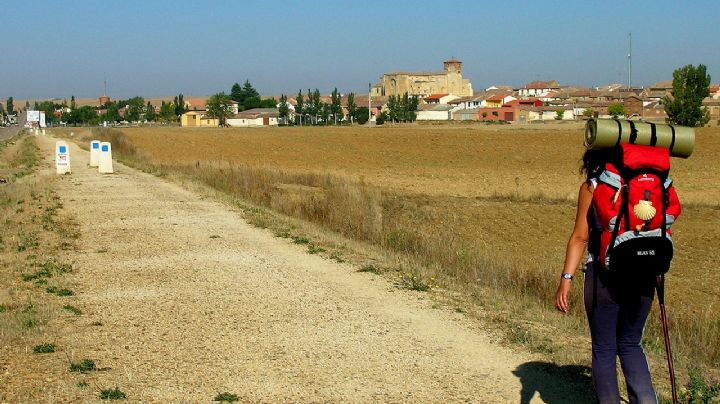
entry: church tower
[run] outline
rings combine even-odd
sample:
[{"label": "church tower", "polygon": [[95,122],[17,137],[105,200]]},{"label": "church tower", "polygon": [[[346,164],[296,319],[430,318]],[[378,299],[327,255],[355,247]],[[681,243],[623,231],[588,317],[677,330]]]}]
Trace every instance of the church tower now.
[{"label": "church tower", "polygon": [[444,68],[445,72],[452,73],[456,73],[460,75],[462,74],[462,62],[458,60],[454,59],[449,59],[451,60],[446,60],[444,63]]}]

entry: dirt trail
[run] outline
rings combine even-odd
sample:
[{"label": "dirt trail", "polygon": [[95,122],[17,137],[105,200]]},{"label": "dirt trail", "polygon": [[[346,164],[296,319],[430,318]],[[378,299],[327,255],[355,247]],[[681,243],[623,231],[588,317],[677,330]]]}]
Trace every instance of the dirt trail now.
[{"label": "dirt trail", "polygon": [[[220,392],[236,393],[242,402],[521,402],[533,396],[532,402],[575,402],[573,391],[563,391],[562,380],[555,380],[531,355],[515,353],[495,343],[462,314],[432,308],[432,302],[424,293],[399,290],[375,275],[355,272],[355,268],[307,254],[305,249],[248,225],[237,212],[161,179],[115,163],[115,175],[102,175],[87,167],[89,154],[71,145],[73,174],[59,182],[59,192],[65,211],[74,216],[80,227],[75,274],[70,278],[77,295],[66,300],[83,311],[83,316],[59,327],[60,343],[67,355],[76,360],[91,358],[105,371],[89,374],[90,388],[83,391],[74,385],[83,377],[65,376],[54,382],[53,397],[61,401],[97,401],[97,388],[119,387],[131,402],[209,402]],[[55,139],[39,137],[42,150],[50,157]]]}]

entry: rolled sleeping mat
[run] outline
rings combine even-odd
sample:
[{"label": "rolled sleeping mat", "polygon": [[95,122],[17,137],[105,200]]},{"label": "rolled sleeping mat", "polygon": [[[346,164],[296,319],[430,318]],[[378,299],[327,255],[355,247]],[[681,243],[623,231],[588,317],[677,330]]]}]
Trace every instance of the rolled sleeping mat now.
[{"label": "rolled sleeping mat", "polygon": [[670,155],[674,157],[688,158],[694,150],[695,137],[694,128],[617,119],[591,119],[586,123],[584,144],[589,149],[600,149],[613,147],[621,143],[646,145],[666,148],[670,150]]}]

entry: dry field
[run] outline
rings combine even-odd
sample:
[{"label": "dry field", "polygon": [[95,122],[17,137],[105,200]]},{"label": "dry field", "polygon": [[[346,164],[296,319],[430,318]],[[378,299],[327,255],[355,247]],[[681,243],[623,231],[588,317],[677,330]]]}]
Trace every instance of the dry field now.
[{"label": "dry field", "polygon": [[[480,282],[492,287],[522,292],[550,308],[564,256],[564,247],[572,225],[576,191],[582,179],[578,174],[583,129],[581,125],[551,125],[520,128],[472,126],[458,127],[314,128],[239,129],[134,128],[122,129],[150,164],[194,175],[217,187],[239,193],[252,201],[300,218],[318,222],[333,230],[415,256],[450,282],[465,283]],[[689,358],[702,358],[710,367],[718,368],[720,325],[718,318],[720,273],[714,268],[720,257],[716,247],[720,242],[720,167],[715,160],[720,151],[720,128],[705,128],[697,130],[696,151],[689,160],[673,159],[672,174],[685,209],[674,229],[678,248],[673,268],[668,276],[668,303],[677,350]],[[352,183],[357,206],[333,196]],[[650,343],[658,344],[658,328],[653,316],[647,337]],[[581,316],[580,287],[574,289],[574,314]],[[325,205],[333,205],[354,224],[344,223]],[[220,172],[227,178],[223,184],[209,177],[208,171]]]}]

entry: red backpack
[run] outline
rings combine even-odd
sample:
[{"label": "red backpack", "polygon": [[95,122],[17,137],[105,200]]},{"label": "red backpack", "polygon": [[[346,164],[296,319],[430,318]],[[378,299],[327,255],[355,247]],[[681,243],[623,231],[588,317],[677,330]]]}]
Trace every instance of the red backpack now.
[{"label": "red backpack", "polygon": [[643,275],[643,274],[660,275],[668,271],[673,255],[673,244],[670,227],[681,212],[681,205],[669,175],[670,163],[669,150],[665,148],[631,144],[621,144],[623,159],[619,167],[608,163],[598,179],[593,195],[593,205],[598,227],[602,228],[599,240],[599,262],[607,270],[616,273]]}]

